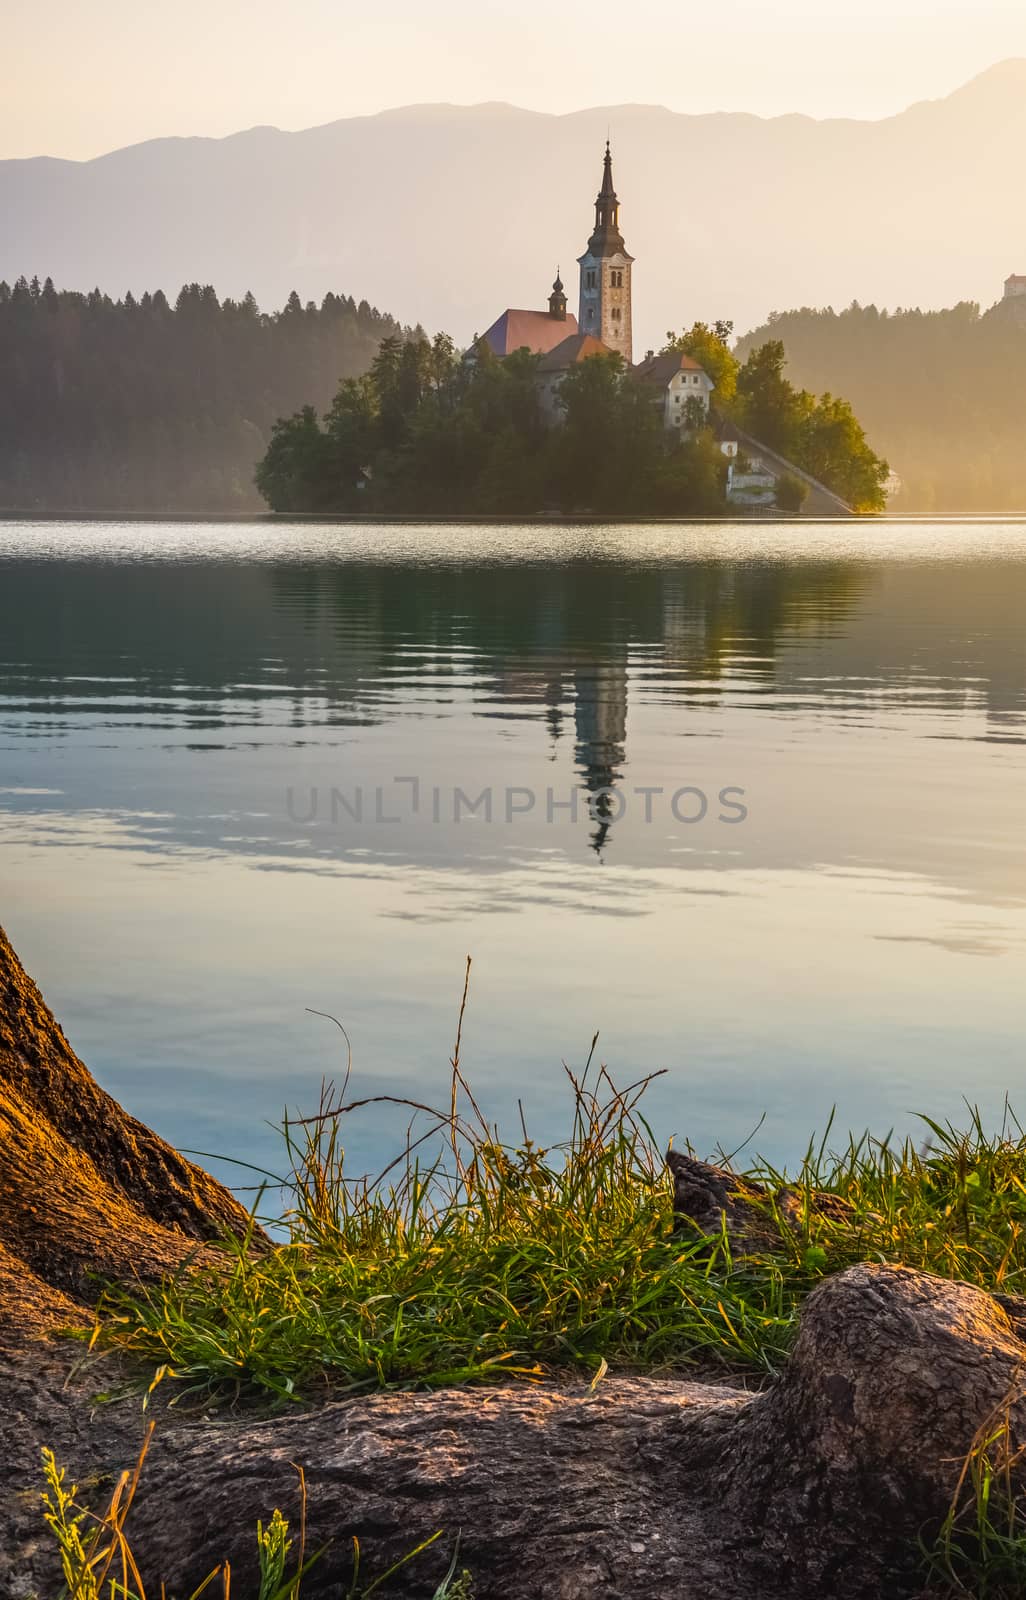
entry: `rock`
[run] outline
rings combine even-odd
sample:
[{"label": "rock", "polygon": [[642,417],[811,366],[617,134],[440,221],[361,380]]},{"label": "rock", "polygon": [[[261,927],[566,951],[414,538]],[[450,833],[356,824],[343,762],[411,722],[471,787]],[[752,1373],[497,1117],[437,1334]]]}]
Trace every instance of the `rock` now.
[{"label": "rock", "polygon": [[[1007,1411],[1015,1448],[1026,1438],[1024,1303],[899,1267],[862,1264],[826,1280],[806,1301],[792,1358],[780,1379],[762,1391],[661,1378],[607,1377],[595,1387],[575,1382],[376,1395],[258,1418],[243,1413],[212,1420],[163,1412],[128,1530],[151,1593],[185,1596],[221,1561],[231,1561],[233,1594],[253,1594],[255,1524],[277,1506],[299,1526],[298,1464],[307,1475],[307,1550],[326,1549],[303,1583],[303,1600],[335,1600],[349,1580],[351,1534],[361,1537],[366,1570],[379,1572],[439,1529],[445,1537],[401,1582],[400,1593],[431,1595],[458,1535],[478,1600],[909,1600],[923,1590],[918,1539],[940,1526],[978,1428]],[[0,935],[0,1407],[5,1445],[0,1471],[0,1595],[55,1591],[55,1563],[34,1495],[40,1448],[50,1443],[99,1508],[118,1472],[133,1465],[144,1430],[138,1399],[93,1408],[94,1374],[73,1372],[74,1350],[48,1339],[56,1322],[88,1318],[94,1272],[126,1281],[166,1271],[227,1229],[241,1234],[247,1218],[230,1195],[103,1095],[72,1050],[6,941]],[[678,1211],[711,1235],[723,1227],[745,1248],[782,1242],[774,1205],[787,1226],[800,1226],[798,1191],[773,1196],[728,1172],[672,1153]],[[1013,1451],[1011,1489],[1025,1490],[1023,1459]]]},{"label": "rock", "polygon": [[773,1191],[727,1168],[707,1163],[670,1148],[665,1158],[674,1180],[674,1212],[679,1225],[690,1226],[714,1240],[725,1231],[734,1254],[755,1254],[781,1250],[783,1240],[781,1225],[797,1236],[805,1226],[807,1210],[815,1217],[849,1225],[855,1220],[854,1208],[842,1197],[823,1191],[809,1191],[787,1186]]}]

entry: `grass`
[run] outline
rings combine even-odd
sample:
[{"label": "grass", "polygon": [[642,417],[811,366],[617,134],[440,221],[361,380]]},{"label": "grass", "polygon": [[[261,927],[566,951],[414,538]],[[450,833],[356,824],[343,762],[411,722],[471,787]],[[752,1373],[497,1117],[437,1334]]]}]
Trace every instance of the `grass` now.
[{"label": "grass", "polygon": [[[674,1227],[671,1185],[641,1106],[650,1078],[622,1090],[592,1057],[581,1076],[567,1070],[568,1136],[549,1149],[532,1142],[522,1121],[514,1141],[503,1140],[479,1109],[461,1064],[459,1030],[444,1107],[389,1101],[413,1118],[394,1162],[375,1180],[349,1177],[343,1149],[347,1120],[373,1101],[348,1099],[350,1071],[338,1091],[326,1085],[318,1113],[282,1128],[289,1169],[276,1242],[262,1254],[243,1241],[226,1242],[217,1268],[187,1266],[155,1289],[107,1292],[91,1337],[189,1389],[277,1401],[406,1385],[429,1386],[566,1372],[718,1370],[759,1380],[778,1370],[790,1347],[802,1301],[820,1278],[857,1260],[899,1262],[995,1290],[1026,1292],[1026,1136],[1008,1113],[1001,1133],[989,1138],[975,1112],[964,1130],[926,1120],[924,1147],[862,1137],[831,1154],[826,1140],[811,1146],[791,1176],[756,1162],[745,1175],[774,1189],[787,1182],[810,1197],[798,1230],[778,1219],[779,1246],[758,1257],[733,1259],[726,1237],[710,1241]],[[845,1197],[852,1209],[845,1222],[819,1216],[810,1198],[819,1189]]]},{"label": "grass", "polygon": [[1002,1406],[981,1425],[965,1460],[948,1514],[934,1543],[923,1550],[926,1565],[936,1588],[926,1591],[953,1600],[965,1595],[973,1600],[1019,1600],[1026,1591],[1026,1502],[1016,1487],[1015,1470],[1021,1467],[1024,1447],[1015,1445],[1011,1433],[1009,1394]]},{"label": "grass", "polygon": [[[44,1490],[42,1502],[44,1518],[58,1552],[64,1581],[60,1600],[146,1600],[146,1590],[126,1528],[154,1428],[150,1427],[133,1471],[121,1474],[105,1511],[96,1514],[79,1502],[77,1486],[67,1484],[67,1472],[48,1449],[43,1451]],[[300,1471],[301,1513],[299,1533],[294,1539],[288,1522],[276,1508],[266,1526],[257,1522],[255,1544],[259,1575],[255,1600],[301,1600],[304,1578],[324,1552],[306,1553],[306,1484]],[[371,1581],[362,1577],[360,1544],[354,1537],[352,1576],[347,1588],[339,1590],[339,1600],[367,1600],[438,1541],[436,1533]],[[469,1573],[458,1570],[458,1543],[446,1574],[434,1592],[433,1600],[473,1600]],[[232,1572],[228,1562],[218,1563],[187,1599],[231,1600]],[[170,1600],[162,1583],[160,1600]]]}]

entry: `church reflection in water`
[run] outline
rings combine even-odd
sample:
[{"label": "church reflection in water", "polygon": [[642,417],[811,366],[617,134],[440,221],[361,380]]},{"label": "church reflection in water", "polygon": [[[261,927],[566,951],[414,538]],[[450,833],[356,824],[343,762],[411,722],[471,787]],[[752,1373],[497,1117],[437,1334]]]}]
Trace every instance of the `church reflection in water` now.
[{"label": "church reflection in water", "polygon": [[591,799],[591,815],[596,825],[590,841],[599,854],[608,841],[613,811],[612,791],[622,778],[626,757],[627,683],[626,660],[576,667],[573,676],[574,685],[575,755],[576,766]]},{"label": "church reflection in water", "polygon": [[537,704],[551,735],[553,761],[568,730],[568,716],[572,713],[574,768],[583,797],[577,814],[591,823],[591,847],[600,855],[610,840],[613,823],[620,809],[615,793],[624,780],[626,757],[628,690],[628,652],[622,646],[611,659],[563,656],[556,662],[530,670],[519,668],[498,673],[493,690],[510,704]]},{"label": "church reflection in water", "polygon": [[[341,730],[391,726],[423,744],[424,720],[462,714],[515,723],[536,720],[550,735],[553,761],[572,753],[580,826],[600,858],[613,844],[629,772],[628,717],[650,709],[658,732],[677,734],[681,712],[701,706],[800,707],[804,717],[835,716],[846,694],[851,717],[872,715],[872,707],[977,705],[984,718],[976,738],[1018,744],[1026,737],[1026,667],[1016,585],[1000,564],[960,569],[956,586],[949,570],[839,559],[683,558],[644,563],[621,558],[493,559],[388,560],[364,549],[358,560],[338,546],[324,557],[243,564],[214,559],[160,564],[61,561],[42,587],[31,564],[0,598],[0,634],[22,639],[20,658],[8,666],[8,692],[36,705],[56,738],[80,714],[113,725],[195,728],[195,750],[215,750],[247,728],[283,727],[298,748],[330,739],[332,749],[353,750],[357,742]],[[525,782],[527,762],[537,778],[538,743],[471,741],[506,764],[484,781]],[[449,748],[441,719],[431,751]]]}]

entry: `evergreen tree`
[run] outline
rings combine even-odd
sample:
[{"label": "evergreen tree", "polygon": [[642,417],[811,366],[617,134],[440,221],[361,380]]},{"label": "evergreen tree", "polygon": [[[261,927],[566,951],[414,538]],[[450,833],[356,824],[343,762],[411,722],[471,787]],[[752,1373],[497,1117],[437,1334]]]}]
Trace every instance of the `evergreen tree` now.
[{"label": "evergreen tree", "polygon": [[1026,484],[1022,463],[1022,439],[1026,423],[1026,304],[1011,298],[983,314],[978,304],[969,301],[941,311],[886,310],[854,303],[841,311],[808,308],[779,314],[740,341],[739,352],[745,356],[769,338],[783,343],[790,373],[801,386],[846,395],[875,448],[888,457],[901,482],[894,509],[959,513],[1019,512],[1026,503]]},{"label": "evergreen tree", "polygon": [[86,294],[57,290],[51,281],[24,278],[0,290],[0,476],[0,506],[14,509],[164,511],[219,511],[257,509],[261,503],[252,478],[256,464],[267,449],[276,417],[293,415],[307,403],[326,408],[341,378],[366,372],[383,337],[405,337],[392,319],[368,313],[361,321],[352,298],[335,296],[327,310],[262,316],[253,296],[221,304],[212,285],[185,284],[171,306],[162,290],[115,302],[97,288]]}]

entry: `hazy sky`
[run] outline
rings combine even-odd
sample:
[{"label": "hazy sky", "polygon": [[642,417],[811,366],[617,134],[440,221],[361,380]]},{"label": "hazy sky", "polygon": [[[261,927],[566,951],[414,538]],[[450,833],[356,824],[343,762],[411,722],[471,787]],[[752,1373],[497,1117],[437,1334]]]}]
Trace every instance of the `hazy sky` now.
[{"label": "hazy sky", "polygon": [[630,101],[660,103],[679,111],[739,110],[880,118],[920,99],[942,96],[998,59],[1026,55],[1026,5],[1017,0],[834,0],[630,0],[392,0],[375,5],[359,0],[180,0],[172,7],[149,0],[53,0],[44,8],[27,0],[5,0],[4,92],[0,110],[0,157],[45,154],[80,158],[167,133],[221,135],[261,122],[295,129],[412,102],[507,100],[530,108],[557,112]]}]

